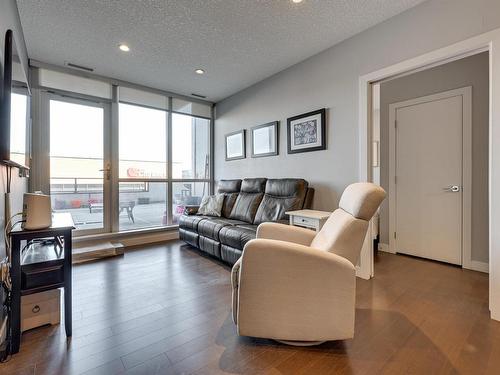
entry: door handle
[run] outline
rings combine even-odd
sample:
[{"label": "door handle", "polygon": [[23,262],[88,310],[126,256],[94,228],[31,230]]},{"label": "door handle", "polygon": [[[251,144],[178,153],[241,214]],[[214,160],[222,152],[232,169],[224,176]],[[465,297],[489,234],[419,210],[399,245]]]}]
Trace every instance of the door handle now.
[{"label": "door handle", "polygon": [[106,179],[109,180],[110,180],[111,174],[111,168],[109,167],[106,168],[98,170],[101,172],[105,172]]},{"label": "door handle", "polygon": [[442,189],[446,192],[460,192],[461,189],[460,186],[456,185],[451,185],[453,186],[450,186]]}]

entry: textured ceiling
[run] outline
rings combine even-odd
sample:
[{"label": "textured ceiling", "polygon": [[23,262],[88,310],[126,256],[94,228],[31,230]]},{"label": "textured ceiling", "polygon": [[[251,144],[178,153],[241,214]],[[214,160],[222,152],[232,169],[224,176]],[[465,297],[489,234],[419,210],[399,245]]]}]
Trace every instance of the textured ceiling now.
[{"label": "textured ceiling", "polygon": [[[424,0],[305,0],[297,5],[288,0],[176,0],[150,1],[128,0],[17,0],[30,58],[58,65],[68,62],[94,68],[98,74],[183,94],[200,93],[213,101],[217,101],[307,58],[339,42],[422,2]],[[131,47],[130,53],[120,52],[117,47],[123,41]],[[202,76],[193,73],[197,67],[205,68],[206,74]]]}]

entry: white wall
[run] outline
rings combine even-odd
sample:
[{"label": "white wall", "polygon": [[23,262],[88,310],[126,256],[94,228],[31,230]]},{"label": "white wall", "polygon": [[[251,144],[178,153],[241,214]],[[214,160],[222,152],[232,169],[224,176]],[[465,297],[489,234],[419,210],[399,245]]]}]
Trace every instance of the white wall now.
[{"label": "white wall", "polygon": [[[277,177],[304,177],[318,190],[314,204],[317,209],[333,210],[344,187],[358,179],[358,82],[359,76],[490,30],[500,28],[500,0],[431,0],[397,16],[232,96],[217,104],[215,130],[215,179],[258,176]],[[248,157],[242,160],[226,162],[224,158],[224,135],[225,133],[280,119],[280,156],[254,159]],[[324,151],[286,155],[286,118],[322,107],[328,108],[328,149]],[[247,149],[251,139],[247,138]]]}]

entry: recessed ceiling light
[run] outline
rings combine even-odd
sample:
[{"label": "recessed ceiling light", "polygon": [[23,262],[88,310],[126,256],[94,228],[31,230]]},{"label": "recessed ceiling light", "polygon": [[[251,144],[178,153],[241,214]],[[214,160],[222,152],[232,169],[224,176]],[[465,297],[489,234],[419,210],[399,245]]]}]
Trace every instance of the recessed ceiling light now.
[{"label": "recessed ceiling light", "polygon": [[292,0],[292,2],[297,4],[302,2],[304,0]]},{"label": "recessed ceiling light", "polygon": [[205,73],[206,72],[202,69],[197,69],[196,68],[195,73],[201,75]]},{"label": "recessed ceiling light", "polygon": [[125,44],[120,44],[119,47],[120,50],[124,52],[129,52],[130,50],[129,46]]}]

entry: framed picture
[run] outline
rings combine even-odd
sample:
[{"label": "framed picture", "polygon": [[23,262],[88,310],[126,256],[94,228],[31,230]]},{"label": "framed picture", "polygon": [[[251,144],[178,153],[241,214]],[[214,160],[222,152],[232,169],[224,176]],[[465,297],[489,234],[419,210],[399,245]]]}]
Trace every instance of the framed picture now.
[{"label": "framed picture", "polygon": [[225,149],[226,161],[241,159],[244,159],[246,156],[246,149],[245,130],[242,130],[234,132],[225,135]]},{"label": "framed picture", "polygon": [[251,128],[251,154],[252,158],[278,155],[279,122],[276,121],[257,126]]},{"label": "framed picture", "polygon": [[326,150],[326,109],[324,108],[319,110],[292,117],[287,119],[287,130],[288,154],[321,150]]}]

